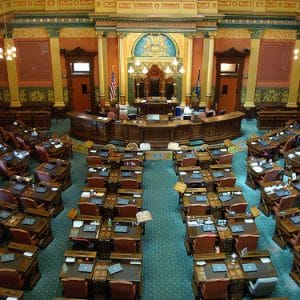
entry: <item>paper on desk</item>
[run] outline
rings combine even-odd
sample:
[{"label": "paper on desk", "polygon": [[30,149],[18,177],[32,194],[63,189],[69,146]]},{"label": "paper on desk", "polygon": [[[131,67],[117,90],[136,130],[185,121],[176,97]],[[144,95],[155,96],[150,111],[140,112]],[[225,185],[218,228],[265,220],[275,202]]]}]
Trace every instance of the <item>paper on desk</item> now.
[{"label": "paper on desk", "polygon": [[133,173],[138,174],[142,174],[142,171],[136,171]]},{"label": "paper on desk", "polygon": [[53,147],[57,148],[57,149],[62,147],[64,145],[61,143],[56,145]]},{"label": "paper on desk", "polygon": [[186,175],[187,173],[183,171],[182,171],[178,174],[182,175]]},{"label": "paper on desk", "polygon": [[33,254],[34,253],[27,251],[23,253],[23,255],[29,257],[33,256]]},{"label": "paper on desk", "polygon": [[130,264],[133,265],[141,265],[141,261],[136,260],[132,260],[131,262],[130,260]]},{"label": "paper on desk", "polygon": [[91,224],[89,225],[97,225],[95,226],[100,225],[100,222],[98,221],[93,221],[89,223]]},{"label": "paper on desk", "polygon": [[252,219],[245,219],[244,222],[247,223],[254,223],[254,220]]},{"label": "paper on desk", "polygon": [[255,166],[254,168],[253,166],[253,170],[258,173],[263,172],[263,168],[259,166]]},{"label": "paper on desk", "polygon": [[148,211],[141,211],[136,214],[137,222],[139,223],[141,223],[145,222],[150,221],[152,220],[152,216],[150,212]]},{"label": "paper on desk", "polygon": [[53,191],[57,191],[59,189],[56,187],[52,187],[51,190]]},{"label": "paper on desk", "polygon": [[89,168],[89,172],[97,172],[97,170],[93,168]]},{"label": "paper on desk", "polygon": [[98,151],[94,149],[92,149],[91,148],[90,153],[96,153]]},{"label": "paper on desk", "polygon": [[73,223],[73,228],[79,228],[85,223],[83,221],[79,220],[74,220]]},{"label": "paper on desk", "polygon": [[291,153],[289,155],[288,153],[288,158],[292,159],[293,158],[295,157],[295,154]]},{"label": "paper on desk", "polygon": [[143,154],[143,152],[137,152],[137,155],[142,156]]},{"label": "paper on desk", "polygon": [[197,260],[196,265],[201,266],[206,265],[206,262],[204,261],[198,261]]},{"label": "paper on desk", "polygon": [[81,197],[88,198],[90,197],[90,192],[82,192],[81,195]]},{"label": "paper on desk", "polygon": [[199,222],[198,224],[197,220],[189,220],[187,221],[188,225],[189,226],[193,227],[194,226],[199,226]]},{"label": "paper on desk", "polygon": [[270,263],[271,262],[270,258],[266,257],[264,257],[260,258],[261,262],[264,263]]},{"label": "paper on desk", "polygon": [[258,163],[256,162],[254,162],[250,164],[252,167],[258,166]]},{"label": "paper on desk", "polygon": [[142,197],[141,194],[134,194],[133,197],[138,198]]},{"label": "paper on desk", "polygon": [[65,260],[66,263],[74,263],[75,261],[75,257],[66,257]]}]

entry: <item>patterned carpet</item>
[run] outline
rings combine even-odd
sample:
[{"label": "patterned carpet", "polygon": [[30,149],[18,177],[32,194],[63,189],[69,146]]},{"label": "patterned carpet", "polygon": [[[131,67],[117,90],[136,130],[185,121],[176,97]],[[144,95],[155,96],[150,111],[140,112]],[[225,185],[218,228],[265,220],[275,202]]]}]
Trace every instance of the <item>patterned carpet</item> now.
[{"label": "patterned carpet", "polygon": [[[192,274],[192,258],[187,256],[184,246],[185,228],[182,222],[178,205],[178,196],[172,189],[177,180],[171,160],[147,160],[145,164],[144,183],[144,209],[151,211],[153,220],[146,224],[146,233],[143,242],[143,300],[188,300],[193,299],[191,286]],[[73,185],[63,193],[64,211],[52,221],[52,228],[54,239],[50,245],[39,253],[39,260],[42,276],[35,288],[31,291],[26,291],[25,300],[49,300],[56,296],[61,296],[61,285],[59,281],[59,273],[63,260],[63,251],[69,248],[68,236],[71,226],[71,221],[66,217],[70,208],[77,206],[81,188],[84,184],[86,173],[85,155],[75,152],[72,164],[72,177]],[[286,296],[291,300],[300,300],[300,289],[288,275],[291,268],[292,254],[289,249],[281,250],[272,240],[275,222],[273,218],[262,215],[257,218],[257,222],[260,232],[259,249],[269,249],[272,255],[272,260],[277,271],[279,279],[276,292],[272,296],[277,297]],[[245,166],[246,150],[234,153],[233,168],[238,179],[237,184],[242,187],[246,199],[250,206],[259,204],[259,192],[252,189],[245,185],[246,171]],[[232,141],[236,143],[243,143],[252,134],[258,134],[255,121],[242,121],[243,137]],[[53,122],[52,131],[62,134],[68,132],[70,122],[66,121]]]}]

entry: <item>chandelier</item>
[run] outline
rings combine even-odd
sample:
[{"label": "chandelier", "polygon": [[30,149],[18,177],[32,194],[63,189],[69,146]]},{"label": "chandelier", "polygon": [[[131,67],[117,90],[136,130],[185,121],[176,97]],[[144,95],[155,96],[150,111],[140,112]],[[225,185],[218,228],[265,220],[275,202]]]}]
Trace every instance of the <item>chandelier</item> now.
[{"label": "chandelier", "polygon": [[177,74],[181,75],[185,73],[185,70],[183,66],[180,67],[178,71],[178,66],[179,64],[176,58],[176,57],[172,60],[171,65],[172,66],[168,65],[167,65],[164,71],[167,74],[172,74],[177,75]]},{"label": "chandelier", "polygon": [[[12,58],[16,58],[16,47],[12,46],[8,43],[7,42],[3,49],[0,46],[0,59],[4,59],[4,58],[8,61],[10,61],[14,59]],[[5,13],[4,11],[3,18],[4,26],[4,30],[3,35],[5,39],[7,37],[7,33],[6,20]]]}]

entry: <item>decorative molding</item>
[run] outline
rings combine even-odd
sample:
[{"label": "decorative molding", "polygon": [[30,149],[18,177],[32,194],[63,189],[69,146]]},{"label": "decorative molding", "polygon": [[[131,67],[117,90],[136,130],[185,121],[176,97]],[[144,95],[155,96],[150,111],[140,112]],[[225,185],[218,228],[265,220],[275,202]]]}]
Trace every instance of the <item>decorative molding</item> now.
[{"label": "decorative molding", "polygon": [[54,103],[54,91],[52,87],[25,87],[27,88],[21,87],[23,88],[19,88],[19,90],[21,106],[39,107],[48,106],[52,106]]},{"label": "decorative molding", "polygon": [[60,32],[60,38],[84,38],[97,37],[97,33],[94,28],[62,28]]},{"label": "decorative molding", "polygon": [[285,105],[288,101],[289,89],[287,88],[276,88],[272,87],[268,88],[261,87],[257,87],[255,91],[255,100],[254,98],[255,105],[264,104],[270,104],[281,105],[279,104]]},{"label": "decorative molding", "polygon": [[277,29],[279,30],[271,29],[266,29],[263,34],[262,37],[264,39],[296,39],[296,31],[294,30],[283,30]]},{"label": "decorative molding", "polygon": [[251,35],[251,39],[261,39],[263,35],[264,31],[263,29],[254,29],[250,30]]},{"label": "decorative molding", "polygon": [[63,100],[65,104],[66,107],[68,107],[69,103],[69,94],[68,87],[63,87]]},{"label": "decorative molding", "polygon": [[240,102],[243,106],[245,104],[246,100],[246,96],[247,88],[243,86],[241,89],[240,98]]},{"label": "decorative molding", "polygon": [[217,31],[216,38],[251,38],[250,33],[248,29],[233,29],[219,28]]},{"label": "decorative molding", "polygon": [[47,38],[49,37],[47,32],[45,28],[36,27],[34,28],[18,28],[14,29],[13,38],[16,39],[24,39],[41,38]]},{"label": "decorative molding", "polygon": [[94,91],[95,99],[95,103],[98,105],[100,102],[100,91],[99,87],[95,86]]},{"label": "decorative molding", "polygon": [[9,88],[4,87],[0,87],[0,108],[6,108],[10,106],[10,97]]},{"label": "decorative molding", "polygon": [[58,28],[48,28],[46,29],[48,34],[50,38],[59,38],[60,33],[60,29]]}]

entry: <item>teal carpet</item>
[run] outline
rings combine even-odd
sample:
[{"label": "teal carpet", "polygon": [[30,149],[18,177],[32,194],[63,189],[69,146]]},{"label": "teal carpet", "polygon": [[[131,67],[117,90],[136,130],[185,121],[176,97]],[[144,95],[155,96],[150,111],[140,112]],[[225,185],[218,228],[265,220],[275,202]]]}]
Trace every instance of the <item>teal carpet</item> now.
[{"label": "teal carpet", "polygon": [[[192,300],[193,296],[191,287],[192,275],[192,258],[187,256],[184,246],[185,232],[185,227],[181,219],[178,203],[178,195],[173,190],[174,184],[177,180],[171,161],[153,160],[145,162],[144,183],[144,209],[152,212],[153,220],[146,224],[146,232],[143,242],[143,300]],[[50,245],[44,250],[40,251],[39,262],[42,276],[33,291],[26,291],[25,300],[49,300],[56,296],[61,296],[62,291],[59,279],[59,274],[63,259],[64,250],[70,247],[68,236],[71,226],[71,222],[66,216],[71,207],[76,207],[86,174],[85,156],[75,152],[72,164],[72,177],[73,185],[63,193],[64,211],[56,218],[52,220],[52,228],[54,239]],[[273,262],[278,274],[279,280],[276,292],[271,296],[276,297],[286,296],[291,300],[300,300],[300,289],[289,276],[292,262],[292,253],[289,249],[281,250],[272,240],[275,223],[273,218],[262,215],[256,219],[260,232],[259,249],[266,249],[270,251]],[[249,206],[258,205],[260,193],[245,185],[246,171],[246,150],[234,153],[233,168],[237,178],[237,183],[242,189]],[[234,143],[243,143],[252,134],[260,134],[256,127],[256,120],[244,120],[242,123],[243,137],[236,139]],[[51,131],[60,134],[67,133],[69,126],[69,121],[53,121]]]}]

